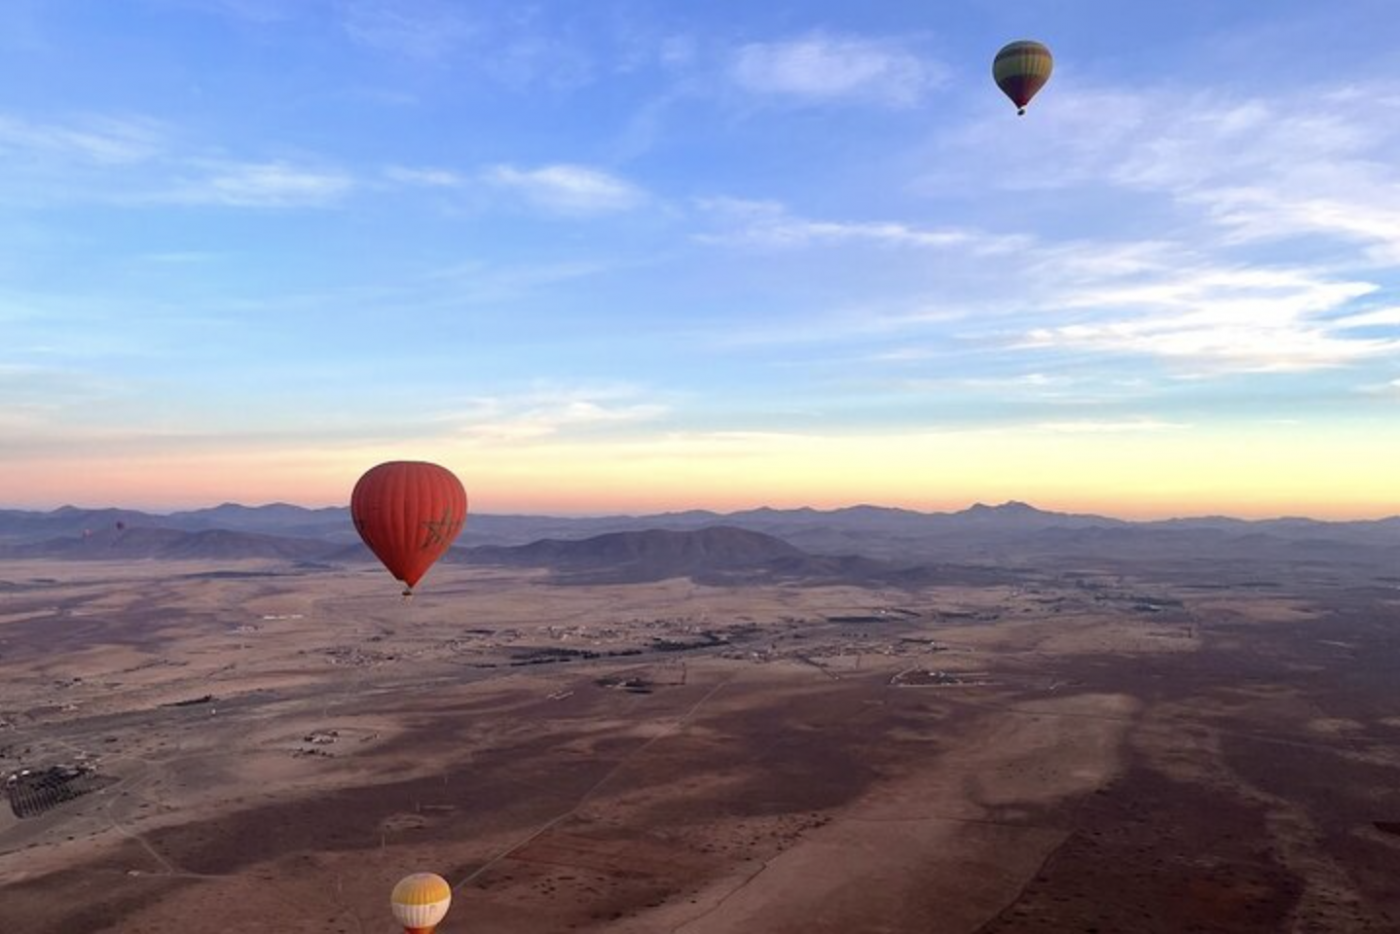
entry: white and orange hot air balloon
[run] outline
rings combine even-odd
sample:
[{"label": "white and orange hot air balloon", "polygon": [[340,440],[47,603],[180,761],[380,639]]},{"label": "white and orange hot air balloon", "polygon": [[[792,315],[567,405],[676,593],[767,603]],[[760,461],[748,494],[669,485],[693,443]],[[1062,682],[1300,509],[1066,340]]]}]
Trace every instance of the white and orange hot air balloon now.
[{"label": "white and orange hot air balloon", "polygon": [[405,877],[396,884],[391,894],[391,906],[395,920],[403,926],[406,934],[431,934],[447,914],[451,900],[451,888],[444,878],[433,873],[416,873]]}]

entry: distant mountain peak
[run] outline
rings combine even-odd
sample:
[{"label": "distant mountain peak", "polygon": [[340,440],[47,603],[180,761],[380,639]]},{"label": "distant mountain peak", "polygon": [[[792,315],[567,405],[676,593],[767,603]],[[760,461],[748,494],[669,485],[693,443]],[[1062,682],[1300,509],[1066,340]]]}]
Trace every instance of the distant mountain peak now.
[{"label": "distant mountain peak", "polygon": [[617,582],[665,579],[710,572],[748,568],[781,559],[799,559],[807,557],[804,552],[784,540],[752,530],[729,526],[709,526],[694,530],[647,529],[606,533],[579,540],[543,539],[523,546],[503,547],[487,546],[470,549],[466,554],[470,561],[488,564],[544,566],[573,573],[606,571]]},{"label": "distant mountain peak", "polygon": [[979,515],[993,514],[1000,515],[1029,515],[1034,514],[1041,515],[1045,512],[1025,502],[1014,500],[1009,500],[1001,504],[993,506],[978,502],[963,511],[968,514]]}]

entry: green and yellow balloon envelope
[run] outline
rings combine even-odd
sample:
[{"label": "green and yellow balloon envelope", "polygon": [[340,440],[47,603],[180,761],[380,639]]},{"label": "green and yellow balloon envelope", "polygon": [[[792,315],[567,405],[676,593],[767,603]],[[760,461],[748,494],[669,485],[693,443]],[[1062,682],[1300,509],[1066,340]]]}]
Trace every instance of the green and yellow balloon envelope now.
[{"label": "green and yellow balloon envelope", "polygon": [[1039,90],[1049,81],[1053,68],[1053,58],[1048,48],[1042,43],[1031,40],[1017,40],[1003,47],[996,55],[993,66],[993,74],[996,84],[1018,108],[1018,114],[1024,115],[1026,107]]}]

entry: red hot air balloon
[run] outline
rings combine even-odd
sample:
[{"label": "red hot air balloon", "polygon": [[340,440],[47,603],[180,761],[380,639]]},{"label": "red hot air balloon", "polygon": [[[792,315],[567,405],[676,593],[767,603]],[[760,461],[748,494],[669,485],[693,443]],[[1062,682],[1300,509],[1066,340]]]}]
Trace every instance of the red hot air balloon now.
[{"label": "red hot air balloon", "polygon": [[461,483],[449,470],[428,462],[394,461],[381,464],[369,470],[357,482],[351,497],[351,515],[364,542],[394,576],[405,584],[404,596],[411,596],[412,589],[428,570],[448,549],[464,524],[467,508],[467,496]]}]

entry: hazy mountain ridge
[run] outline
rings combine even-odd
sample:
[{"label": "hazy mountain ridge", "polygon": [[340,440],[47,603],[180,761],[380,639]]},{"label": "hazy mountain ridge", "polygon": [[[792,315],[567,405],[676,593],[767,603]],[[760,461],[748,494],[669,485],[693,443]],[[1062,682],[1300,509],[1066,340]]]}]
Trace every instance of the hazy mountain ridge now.
[{"label": "hazy mountain ridge", "polygon": [[[992,583],[1016,579],[1018,574],[994,567],[888,561],[856,554],[813,555],[776,536],[732,526],[707,526],[690,530],[649,529],[607,533],[580,539],[542,539],[523,545],[453,548],[443,560],[449,563],[551,570],[554,582],[564,584],[642,583],[681,577],[712,585],[776,582],[898,586],[916,586],[934,583]],[[332,566],[374,561],[366,546],[217,529],[192,532],[156,527],[133,527],[26,543],[0,545],[0,558],[130,561],[144,559],[218,561],[260,559]]]},{"label": "hazy mountain ridge", "polygon": [[545,567],[573,579],[592,583],[653,581],[683,576],[712,577],[741,572],[751,573],[771,568],[776,562],[786,562],[797,568],[812,557],[785,541],[769,535],[731,526],[709,526],[694,530],[681,531],[660,529],[607,533],[584,539],[545,539],[521,546],[485,546],[457,550],[453,558],[474,564]]},{"label": "hazy mountain ridge", "polygon": [[[1156,560],[1246,563],[1255,560],[1281,560],[1300,564],[1342,562],[1400,568],[1400,517],[1362,521],[1330,522],[1294,517],[1253,521],[1217,516],[1137,522],[1092,515],[1055,513],[1017,501],[995,506],[979,504],[958,512],[936,513],[863,505],[830,510],[761,508],[725,514],[699,510],[643,516],[563,517],[474,514],[447,560],[552,568],[563,574],[650,580],[678,574],[731,576],[749,569],[797,578],[886,579],[898,569],[907,576],[933,566],[998,566],[1082,561],[1141,562]],[[248,558],[344,562],[370,560],[343,506],[311,509],[283,503],[254,507],[231,504],[161,516],[132,510],[66,507],[48,512],[0,510],[0,557],[96,559],[182,558],[216,560]]]},{"label": "hazy mountain ridge", "polygon": [[58,537],[35,542],[0,544],[0,558],[45,558],[83,560],[127,560],[150,559],[175,560],[235,560],[257,558],[299,561],[324,559],[333,547],[324,541],[221,529],[208,529],[194,532],[160,527],[130,527],[124,530],[108,529],[86,535]]},{"label": "hazy mountain ridge", "polygon": [[472,564],[538,567],[553,570],[559,583],[638,583],[686,576],[700,583],[720,585],[782,581],[812,583],[901,586],[941,582],[980,583],[1009,580],[1016,576],[999,569],[920,565],[884,561],[854,554],[835,556],[809,554],[780,538],[732,526],[707,526],[692,531],[651,530],[611,533],[575,540],[548,539],[521,546],[486,546],[457,550],[452,559]]},{"label": "hazy mountain ridge", "polygon": [[468,549],[473,559],[503,563],[539,562],[586,567],[643,561],[698,564],[719,567],[802,556],[804,552],[779,538],[732,526],[709,526],[693,531],[654,529],[600,534],[586,539],[544,539],[522,546],[484,546]]},{"label": "hazy mountain ridge", "polygon": [[[759,508],[726,513],[700,510],[632,516],[567,517],[470,513],[461,544],[521,544],[546,538],[582,538],[604,533],[650,529],[690,529],[722,525],[759,531],[828,530],[932,533],[1003,530],[1019,534],[1040,529],[1110,528],[1179,530],[1260,531],[1301,536],[1321,534],[1368,535],[1400,542],[1400,515],[1373,520],[1328,521],[1297,517],[1256,520],[1211,516],[1135,521],[1096,515],[1046,511],[1022,502],[1011,501],[994,507],[979,503],[956,512],[926,512],[864,504],[825,510],[807,507],[791,509]],[[163,514],[124,509],[65,506],[48,512],[0,508],[0,542],[30,541],[113,528],[119,521],[127,526],[152,526],[189,531],[221,529],[346,542],[357,540],[347,507],[308,508],[285,503],[251,506],[227,503],[214,507]]]}]

